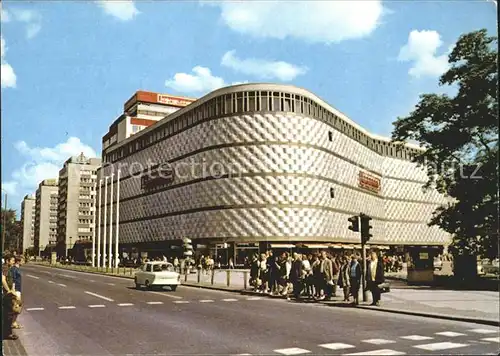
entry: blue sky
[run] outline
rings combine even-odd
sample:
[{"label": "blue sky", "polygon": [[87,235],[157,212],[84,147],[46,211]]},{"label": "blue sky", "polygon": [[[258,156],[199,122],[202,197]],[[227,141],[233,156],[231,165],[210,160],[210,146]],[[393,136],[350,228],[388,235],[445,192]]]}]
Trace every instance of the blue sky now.
[{"label": "blue sky", "polygon": [[427,2],[423,1],[342,1],[263,2],[131,1],[43,1],[27,3],[5,0],[2,7],[2,87],[1,91],[2,137],[2,189],[9,193],[9,206],[18,210],[23,195],[35,192],[39,180],[55,177],[65,159],[81,152],[91,155],[101,152],[100,142],[110,123],[120,115],[125,101],[138,89],[199,97],[221,86],[242,82],[276,82],[293,84],[308,89],[372,132],[390,136],[392,121],[411,111],[420,93],[437,91],[438,76],[446,69],[446,54],[461,34],[484,28],[496,36],[496,3],[484,0]]}]

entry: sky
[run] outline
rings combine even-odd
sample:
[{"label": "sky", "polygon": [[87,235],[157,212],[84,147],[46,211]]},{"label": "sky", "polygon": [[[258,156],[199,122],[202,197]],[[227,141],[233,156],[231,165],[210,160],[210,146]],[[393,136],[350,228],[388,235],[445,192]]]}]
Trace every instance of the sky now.
[{"label": "sky", "polygon": [[3,0],[1,12],[1,145],[2,150],[1,173],[2,193],[8,192],[8,206],[19,211],[22,198],[27,194],[33,194],[41,180],[56,177],[65,160],[82,152],[88,156],[100,156],[101,140],[112,122],[122,113],[124,103],[137,89],[197,98],[223,86],[248,82],[271,82],[292,84],[309,90],[373,133],[390,137],[393,121],[411,112],[422,93],[448,92],[452,89],[438,87],[439,76],[448,69],[447,56],[461,34],[485,28],[490,35],[497,35],[497,4],[493,0],[431,1],[267,1],[41,1],[30,2]]}]

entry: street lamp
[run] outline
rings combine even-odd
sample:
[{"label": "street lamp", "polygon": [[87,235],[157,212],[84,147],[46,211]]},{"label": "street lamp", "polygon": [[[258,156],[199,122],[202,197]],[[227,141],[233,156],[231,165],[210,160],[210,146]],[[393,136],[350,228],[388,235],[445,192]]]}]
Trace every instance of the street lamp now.
[{"label": "street lamp", "polygon": [[[69,246],[71,250],[72,248],[72,238],[70,235],[69,239],[70,243]],[[68,255],[69,253],[69,248],[67,253]],[[72,255],[73,255],[72,253],[71,256],[69,257],[74,257]]]}]

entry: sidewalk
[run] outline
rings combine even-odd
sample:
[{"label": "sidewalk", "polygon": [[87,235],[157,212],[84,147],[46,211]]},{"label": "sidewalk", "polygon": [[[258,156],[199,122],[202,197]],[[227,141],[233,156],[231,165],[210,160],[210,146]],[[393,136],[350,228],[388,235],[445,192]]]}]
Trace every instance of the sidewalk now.
[{"label": "sidewalk", "polygon": [[3,355],[8,356],[27,356],[27,353],[21,342],[21,338],[20,338],[16,340],[2,340]]}]

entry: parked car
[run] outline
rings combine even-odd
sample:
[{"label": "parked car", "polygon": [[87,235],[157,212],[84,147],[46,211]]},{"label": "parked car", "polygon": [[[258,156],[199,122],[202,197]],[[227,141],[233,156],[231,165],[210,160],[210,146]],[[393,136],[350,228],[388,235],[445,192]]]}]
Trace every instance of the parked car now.
[{"label": "parked car", "polygon": [[180,279],[180,274],[175,271],[174,267],[171,263],[159,261],[146,262],[135,274],[135,278],[134,279],[136,288],[139,289],[143,284],[146,288],[150,289],[156,286],[160,287],[167,286],[173,291],[177,290],[177,286],[181,284]]}]

